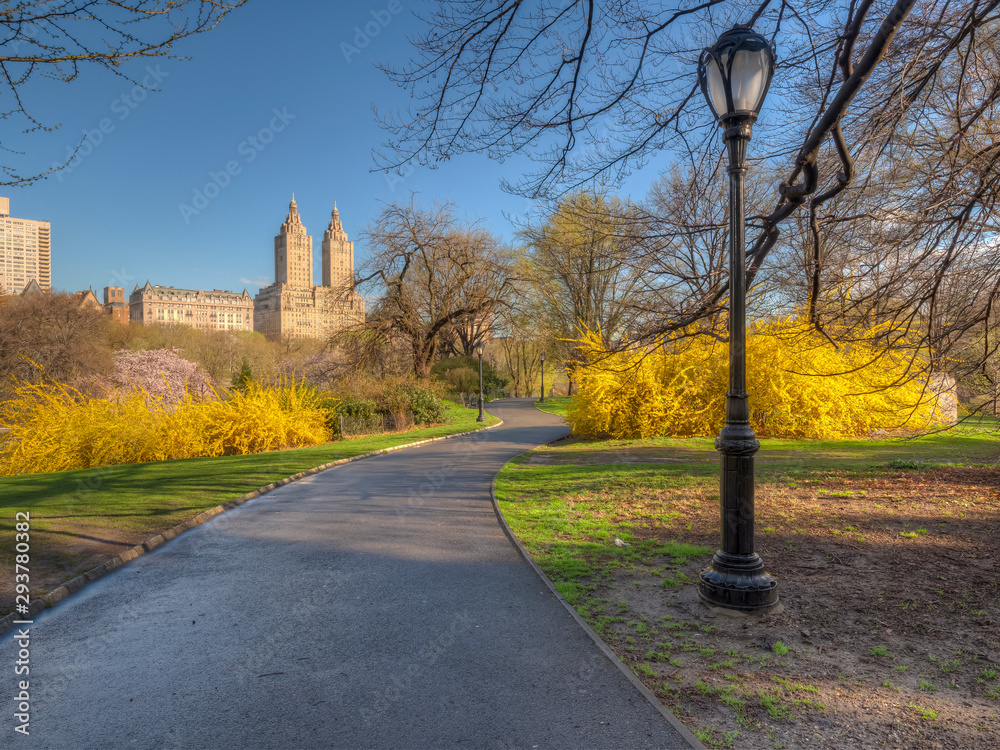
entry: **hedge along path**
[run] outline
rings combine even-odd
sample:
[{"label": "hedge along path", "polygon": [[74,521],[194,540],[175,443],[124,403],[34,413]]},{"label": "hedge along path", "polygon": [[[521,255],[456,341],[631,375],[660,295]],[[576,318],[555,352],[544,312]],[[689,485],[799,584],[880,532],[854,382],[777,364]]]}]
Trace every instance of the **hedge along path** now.
[{"label": "hedge along path", "polygon": [[495,424],[459,433],[416,441],[330,462],[292,475],[284,479],[276,481],[202,512],[187,520],[154,535],[143,542],[107,560],[102,564],[68,581],[45,595],[30,602],[27,615],[14,611],[0,619],[0,634],[15,628],[15,623],[30,619],[45,609],[49,608],[128,562],[149,552],[186,531],[201,525],[218,515],[280,487],[301,479],[344,464],[404,449],[464,436],[502,426],[504,421],[500,420]]}]

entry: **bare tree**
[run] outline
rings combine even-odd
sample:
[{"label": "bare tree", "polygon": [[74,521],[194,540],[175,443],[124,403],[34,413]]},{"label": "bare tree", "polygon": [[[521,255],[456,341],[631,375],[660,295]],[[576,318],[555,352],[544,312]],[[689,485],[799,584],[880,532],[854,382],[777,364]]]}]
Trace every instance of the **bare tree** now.
[{"label": "bare tree", "polygon": [[635,224],[633,208],[621,201],[602,194],[579,192],[565,198],[540,222],[523,227],[518,234],[528,247],[528,276],[534,292],[556,333],[564,337],[574,337],[582,326],[599,333],[607,342],[624,336],[634,323],[635,298],[643,291],[645,270],[637,264],[637,239],[629,233]]},{"label": "bare tree", "polygon": [[463,317],[446,327],[443,333],[441,343],[441,354],[445,356],[472,356],[475,352],[476,347],[481,344],[485,345],[491,338],[494,326],[493,315],[470,315]]},{"label": "bare tree", "polygon": [[432,210],[420,210],[412,202],[408,205],[388,205],[366,231],[364,236],[371,251],[358,284],[380,294],[366,325],[389,341],[402,340],[411,350],[413,372],[422,380],[428,379],[433,364],[451,327],[470,318],[488,320],[502,306],[513,285],[512,268],[513,252],[498,239],[481,228],[461,224],[454,218],[452,205],[437,206]]},{"label": "bare tree", "polygon": [[546,350],[547,338],[540,334],[536,317],[526,314],[523,307],[513,305],[505,309],[500,325],[500,336],[496,339],[500,373],[507,377],[514,396],[519,397],[531,395],[541,373],[540,354]]},{"label": "bare tree", "polygon": [[[728,283],[728,249],[729,205],[724,163],[717,154],[697,164],[675,165],[655,183],[634,215],[631,233],[638,239],[630,262],[645,270],[643,293],[635,295],[631,315],[642,324],[642,332],[656,332],[662,329],[664,320],[683,320],[689,318],[692,306],[713,295]],[[788,280],[769,269],[770,273],[759,276],[749,294],[750,310],[777,312],[776,293],[783,291]],[[760,188],[763,180],[752,180],[746,192],[745,202],[752,227],[766,205]],[[725,335],[726,321],[722,314],[702,317],[697,331],[709,331],[720,337]]]},{"label": "bare tree", "polygon": [[82,387],[89,378],[107,374],[112,364],[111,351],[108,341],[109,320],[103,311],[82,307],[79,300],[68,294],[31,294],[23,296],[0,296],[0,393],[10,387],[15,380],[31,382],[60,382]]},{"label": "bare tree", "polygon": [[594,193],[581,191],[565,197],[537,222],[524,225],[518,234],[527,246],[525,278],[530,285],[530,305],[553,351],[559,352],[567,365],[572,391],[573,363],[580,359],[573,342],[586,330],[597,332],[608,346],[629,338],[640,320],[643,296],[648,286],[648,271],[639,251],[639,239],[633,231],[637,225],[637,212],[634,206],[599,191]]},{"label": "bare tree", "polygon": [[[34,78],[41,77],[69,83],[76,80],[83,67],[91,66],[102,67],[138,85],[149,87],[134,80],[123,65],[130,60],[172,56],[173,45],[182,39],[214,29],[229,12],[244,4],[247,0],[52,0],[48,2],[16,0],[4,3],[0,18],[0,86],[9,102],[2,119],[21,118],[27,122],[26,132],[54,129],[32,116],[24,90]],[[13,167],[3,166],[4,178],[0,184],[11,185],[30,183],[60,168],[55,167],[39,174],[21,175]]]},{"label": "bare tree", "polygon": [[[716,130],[695,83],[697,53],[735,22],[755,26],[775,40],[780,56],[766,111],[754,132],[757,175],[769,180],[773,207],[757,216],[747,252],[748,285],[782,270],[793,257],[800,273],[789,301],[798,302],[817,328],[836,341],[866,335],[879,324],[885,346],[902,345],[915,352],[914,368],[942,368],[949,350],[975,333],[992,350],[990,321],[1000,299],[1000,275],[980,258],[994,242],[997,199],[1000,195],[1000,146],[995,136],[1000,98],[1000,0],[845,0],[765,1],[755,9],[735,0],[713,0],[677,8],[640,0],[600,3],[581,0],[555,5],[539,0],[440,2],[416,44],[415,62],[387,74],[413,93],[412,110],[381,115],[391,137],[379,165],[392,170],[412,161],[434,164],[465,151],[484,151],[497,158],[516,152],[528,154],[543,167],[509,188],[531,196],[558,195],[599,178],[614,181],[661,150],[700,164],[706,153],[719,153]],[[705,268],[705,279],[687,283],[687,298],[647,330],[648,335],[677,334],[724,316],[728,287]],[[948,302],[950,291],[962,283],[978,292],[959,303]]]}]

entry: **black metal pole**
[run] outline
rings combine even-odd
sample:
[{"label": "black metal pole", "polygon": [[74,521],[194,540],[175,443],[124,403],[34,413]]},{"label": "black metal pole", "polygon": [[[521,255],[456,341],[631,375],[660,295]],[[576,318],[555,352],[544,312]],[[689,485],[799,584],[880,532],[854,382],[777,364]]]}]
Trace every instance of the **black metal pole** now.
[{"label": "black metal pole", "polygon": [[729,353],[730,384],[726,399],[726,423],[715,443],[721,459],[720,503],[721,507],[721,544],[710,565],[700,576],[699,595],[709,604],[738,610],[760,610],[778,603],[777,581],[765,572],[763,562],[754,550],[754,456],[761,447],[750,424],[748,396],[746,392],[746,302],[744,178],[746,171],[746,147],[751,137],[755,116],[739,115],[724,123],[725,129],[723,137],[729,152],[730,197],[730,286]]},{"label": "black metal pole", "polygon": [[543,357],[541,360],[541,395],[540,402],[545,404],[545,398],[544,375],[544,363],[545,361]]},{"label": "black metal pole", "polygon": [[476,422],[485,422],[484,409],[483,384],[482,353],[483,352],[479,352],[479,414]]}]

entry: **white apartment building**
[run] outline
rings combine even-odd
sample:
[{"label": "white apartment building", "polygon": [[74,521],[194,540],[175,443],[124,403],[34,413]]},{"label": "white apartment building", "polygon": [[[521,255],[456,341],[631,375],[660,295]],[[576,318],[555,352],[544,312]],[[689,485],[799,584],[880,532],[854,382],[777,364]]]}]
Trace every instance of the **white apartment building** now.
[{"label": "white apartment building", "polygon": [[15,218],[10,216],[9,198],[0,197],[0,293],[11,295],[20,293],[33,279],[45,293],[51,290],[50,222]]}]

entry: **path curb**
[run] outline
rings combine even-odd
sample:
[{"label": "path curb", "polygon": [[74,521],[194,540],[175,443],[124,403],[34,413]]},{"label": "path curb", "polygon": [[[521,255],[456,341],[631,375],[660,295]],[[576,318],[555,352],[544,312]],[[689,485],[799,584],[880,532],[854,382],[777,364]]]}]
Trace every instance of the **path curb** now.
[{"label": "path curb", "polygon": [[[522,556],[548,588],[552,594],[565,608],[577,623],[594,642],[602,653],[613,663],[626,678],[643,696],[671,725],[694,750],[708,750],[681,721],[668,709],[655,696],[632,672],[578,613],[574,607],[566,601],[550,579],[538,565],[511,529],[500,507],[496,494],[496,478],[510,462],[536,449],[530,449],[509,460],[496,474],[491,484],[491,495],[494,510],[504,532]],[[545,444],[547,445],[562,440],[564,436]]]},{"label": "path curb", "polygon": [[27,615],[14,612],[0,618],[0,635],[16,627],[16,623],[30,618],[96,581],[122,565],[149,552],[186,531],[201,525],[220,514],[287,484],[338,466],[408,448],[474,434],[502,426],[505,422],[501,420],[496,424],[460,433],[416,441],[330,462],[298,473],[276,481],[202,512],[187,520],[160,532],[140,543],[107,560],[100,565],[68,581],[41,597],[30,602]]}]

